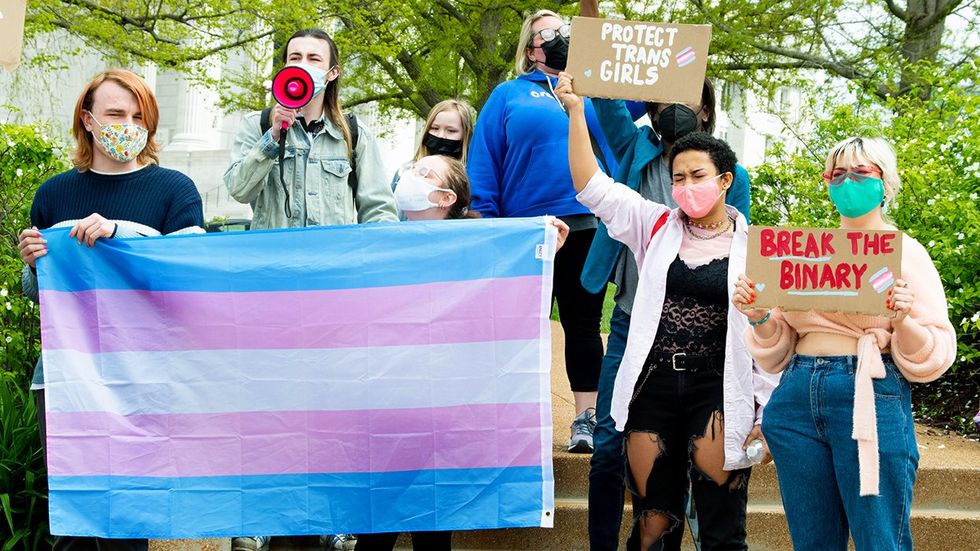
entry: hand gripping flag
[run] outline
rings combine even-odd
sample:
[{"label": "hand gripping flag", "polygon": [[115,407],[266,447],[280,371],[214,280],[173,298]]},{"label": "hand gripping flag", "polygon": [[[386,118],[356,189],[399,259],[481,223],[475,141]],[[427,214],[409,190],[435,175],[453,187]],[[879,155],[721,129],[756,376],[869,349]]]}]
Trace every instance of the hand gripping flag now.
[{"label": "hand gripping flag", "polygon": [[421,222],[187,236],[99,240],[94,248],[77,245],[63,229],[45,232],[50,252],[39,261],[51,530],[54,534],[111,537],[188,538],[263,534],[286,535],[551,526],[554,508],[551,437],[549,321],[555,229],[540,219]]}]

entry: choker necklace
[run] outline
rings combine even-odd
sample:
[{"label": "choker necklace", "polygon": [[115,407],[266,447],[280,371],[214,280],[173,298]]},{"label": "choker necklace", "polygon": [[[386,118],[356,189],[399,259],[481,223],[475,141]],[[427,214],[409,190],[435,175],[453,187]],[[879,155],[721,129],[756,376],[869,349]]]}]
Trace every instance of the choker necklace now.
[{"label": "choker necklace", "polygon": [[705,224],[697,222],[693,220],[688,217],[686,221],[687,225],[695,227],[700,229],[707,230],[715,230],[725,225],[727,230],[727,225],[731,219],[727,217],[715,222]]},{"label": "choker necklace", "polygon": [[[736,221],[732,218],[728,217],[723,221],[728,223],[726,227],[722,230],[705,235],[697,233],[694,231],[693,227],[698,227],[700,226],[686,225],[686,227],[689,234],[694,238],[700,240],[712,240],[726,233],[734,227]],[[722,223],[715,224],[716,227]]]}]

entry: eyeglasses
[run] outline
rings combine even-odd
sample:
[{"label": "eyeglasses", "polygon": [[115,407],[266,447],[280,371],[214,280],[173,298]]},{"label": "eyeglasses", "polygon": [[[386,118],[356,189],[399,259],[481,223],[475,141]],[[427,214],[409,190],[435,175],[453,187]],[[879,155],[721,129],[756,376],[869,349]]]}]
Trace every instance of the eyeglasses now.
[{"label": "eyeglasses", "polygon": [[434,180],[441,183],[443,181],[439,174],[436,170],[426,166],[417,164],[413,162],[407,162],[400,167],[399,172],[401,174],[408,172],[410,172],[424,179],[430,180]]},{"label": "eyeglasses", "polygon": [[544,42],[548,42],[554,39],[558,36],[568,39],[571,33],[571,25],[565,24],[557,29],[546,28],[539,31],[531,36],[532,43],[535,35],[540,35],[543,41]]},{"label": "eyeglasses", "polygon": [[850,168],[839,167],[832,170],[824,172],[822,176],[824,180],[833,183],[839,184],[848,173],[856,175],[862,180],[867,178],[882,177],[882,172],[878,167],[866,165],[857,165]]}]

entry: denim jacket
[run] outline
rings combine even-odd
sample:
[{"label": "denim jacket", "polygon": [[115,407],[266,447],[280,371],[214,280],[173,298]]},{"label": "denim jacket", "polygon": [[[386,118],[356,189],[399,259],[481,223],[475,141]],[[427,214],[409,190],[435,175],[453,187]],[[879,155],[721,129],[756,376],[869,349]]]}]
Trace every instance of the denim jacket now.
[{"label": "denim jacket", "polygon": [[259,229],[335,225],[369,222],[397,221],[393,194],[385,176],[379,150],[373,135],[359,124],[359,137],[354,153],[356,159],[358,182],[356,199],[347,181],[351,169],[342,132],[326,118],[324,129],[311,140],[298,121],[288,131],[283,174],[288,185],[292,216],[287,219],[285,211],[286,198],[280,180],[279,172],[278,143],[271,138],[271,131],[261,134],[260,111],[245,116],[232,151],[232,162],[224,176],[225,184],[234,200],[251,205],[253,212],[252,229]]}]

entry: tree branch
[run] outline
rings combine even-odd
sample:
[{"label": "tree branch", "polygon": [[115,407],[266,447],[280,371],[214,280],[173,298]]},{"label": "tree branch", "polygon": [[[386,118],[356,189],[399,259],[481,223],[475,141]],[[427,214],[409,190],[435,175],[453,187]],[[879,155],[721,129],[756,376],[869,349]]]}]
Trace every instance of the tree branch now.
[{"label": "tree branch", "polygon": [[963,0],[950,0],[944,1],[940,0],[937,4],[934,11],[925,18],[919,23],[918,27],[924,29],[930,28],[938,23],[952,13],[961,4]]},{"label": "tree branch", "polygon": [[396,92],[381,93],[359,97],[346,102],[346,106],[351,107],[374,102],[381,101],[393,100],[397,99],[406,100],[410,99],[411,94],[403,91]]},{"label": "tree branch", "polygon": [[899,19],[903,21],[907,21],[908,16],[906,11],[899,6],[892,0],[885,0],[885,3],[889,11]]},{"label": "tree branch", "polygon": [[723,70],[736,71],[766,69],[797,69],[811,67],[804,61],[798,60],[796,61],[779,62],[777,61],[764,61],[736,63],[737,62],[726,63],[719,66],[715,65]]},{"label": "tree branch", "polygon": [[[849,80],[870,82],[869,76],[863,74],[850,65],[830,60],[821,56],[779,46],[771,45],[752,39],[746,41],[753,47],[761,51],[783,57],[797,60],[803,63],[797,68],[806,68],[823,69]],[[708,11],[704,4],[703,0],[693,0],[698,9],[709,19],[713,26],[730,35],[736,34],[731,28]],[[878,97],[885,98],[890,97],[894,92],[882,84],[876,84],[874,92]]]}]

